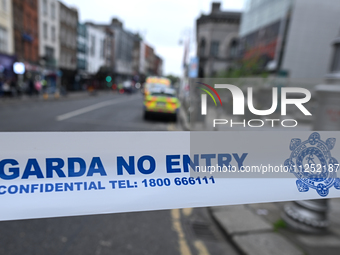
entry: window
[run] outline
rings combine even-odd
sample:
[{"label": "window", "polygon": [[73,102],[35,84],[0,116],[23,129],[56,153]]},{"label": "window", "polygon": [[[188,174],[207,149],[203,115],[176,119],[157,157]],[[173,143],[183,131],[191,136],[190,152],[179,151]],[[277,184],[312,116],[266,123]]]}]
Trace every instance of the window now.
[{"label": "window", "polygon": [[47,7],[47,0],[43,0],[42,3],[42,11],[44,15],[47,15],[48,12]]},{"label": "window", "polygon": [[86,45],[84,43],[80,43],[79,41],[78,45],[77,50],[78,48],[78,52],[86,54]]},{"label": "window", "polygon": [[70,44],[70,35],[68,30],[65,30],[65,44],[68,48]]},{"label": "window", "polygon": [[214,57],[217,57],[219,52],[219,42],[215,41],[212,41],[210,51],[210,55]]},{"label": "window", "polygon": [[72,18],[72,26],[74,29],[77,25],[77,21],[75,17],[73,15]]},{"label": "window", "polygon": [[60,41],[63,45],[65,41],[65,31],[61,26],[60,31]]},{"label": "window", "polygon": [[87,34],[86,33],[86,26],[82,24],[79,24],[78,27],[78,35],[86,38]]},{"label": "window", "polygon": [[7,0],[1,0],[2,4],[1,2],[2,6],[1,5],[2,9],[2,10],[6,12],[7,10]]},{"label": "window", "polygon": [[78,65],[77,63],[78,69],[85,70],[86,70],[86,61],[83,59],[78,58]]},{"label": "window", "polygon": [[52,41],[55,41],[56,39],[56,31],[54,26],[52,26],[51,29],[51,37]]},{"label": "window", "polygon": [[54,49],[50,47],[45,47],[45,56],[46,56],[48,60],[53,60],[54,58]]},{"label": "window", "polygon": [[55,5],[53,2],[51,5],[51,18],[54,20],[56,16],[55,9]]},{"label": "window", "polygon": [[100,50],[100,54],[101,58],[104,58],[105,54],[104,53],[105,41],[103,38],[101,41]]},{"label": "window", "polygon": [[232,39],[232,40],[229,46],[229,56],[230,58],[234,58],[237,57],[238,51],[238,43],[237,39]]},{"label": "window", "polygon": [[338,44],[336,44],[335,47],[334,56],[331,71],[334,72],[340,72],[340,43]]},{"label": "window", "polygon": [[91,37],[91,49],[90,49],[92,57],[93,56],[95,56],[95,37],[93,34]]},{"label": "window", "polygon": [[59,14],[60,20],[64,20],[64,10],[61,8],[60,7]]},{"label": "window", "polygon": [[25,21],[27,25],[27,29],[28,27],[27,31],[30,35],[32,31],[31,27],[32,29],[32,20],[30,15],[29,12],[26,16],[26,21]]},{"label": "window", "polygon": [[7,30],[1,27],[0,28],[0,52],[4,52],[6,53],[8,49],[8,37]]},{"label": "window", "polygon": [[67,25],[72,26],[72,18],[68,12],[65,12],[66,16],[66,17],[65,21]]},{"label": "window", "polygon": [[166,97],[175,97],[175,94],[174,93],[166,92],[151,92],[151,96],[155,96]]},{"label": "window", "polygon": [[48,31],[47,24],[45,21],[43,24],[43,35],[44,39],[48,39]]},{"label": "window", "polygon": [[205,53],[205,47],[206,43],[204,38],[202,39],[201,40],[200,45],[200,49],[199,56],[204,57]]}]

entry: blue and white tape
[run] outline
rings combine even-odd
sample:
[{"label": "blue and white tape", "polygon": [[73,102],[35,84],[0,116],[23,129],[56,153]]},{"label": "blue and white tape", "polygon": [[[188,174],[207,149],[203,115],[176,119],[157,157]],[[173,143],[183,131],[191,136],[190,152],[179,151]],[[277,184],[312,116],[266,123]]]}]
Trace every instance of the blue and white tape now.
[{"label": "blue and white tape", "polygon": [[0,220],[9,220],[136,211],[252,203],[310,199],[329,197],[340,197],[340,182],[337,176],[339,166],[340,146],[335,145],[340,136],[339,132],[170,132],[77,132],[49,133],[0,133],[0,199],[2,206]]}]

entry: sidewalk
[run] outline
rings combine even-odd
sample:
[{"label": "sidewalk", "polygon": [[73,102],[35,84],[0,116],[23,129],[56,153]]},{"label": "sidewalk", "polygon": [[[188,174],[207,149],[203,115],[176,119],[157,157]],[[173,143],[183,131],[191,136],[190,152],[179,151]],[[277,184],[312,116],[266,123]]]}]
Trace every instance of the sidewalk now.
[{"label": "sidewalk", "polygon": [[255,255],[296,255],[302,255],[306,254],[311,255],[335,255],[339,254],[340,246],[340,213],[340,199],[330,199],[329,224],[329,230],[324,235],[310,235],[296,232],[287,228],[280,215],[283,211],[282,207],[286,203],[270,203],[214,207],[210,208],[212,216],[228,237],[244,254]]},{"label": "sidewalk", "polygon": [[[340,254],[340,199],[329,199],[329,227],[327,232],[322,235],[313,235],[295,232],[294,230],[289,229],[281,218],[284,202],[226,206],[214,207],[210,208],[211,215],[230,241],[237,247],[241,254],[252,255],[334,255]],[[227,125],[221,125],[214,129],[211,124],[214,118],[230,119],[230,117],[218,113],[213,116],[208,114],[204,122],[191,127],[187,117],[188,115],[182,108],[179,113],[180,121],[185,131],[201,131],[205,130],[210,131],[228,131]],[[305,124],[298,130],[311,130],[311,124]],[[266,132],[274,128],[266,128]],[[250,130],[247,128],[242,128],[242,130]]]}]

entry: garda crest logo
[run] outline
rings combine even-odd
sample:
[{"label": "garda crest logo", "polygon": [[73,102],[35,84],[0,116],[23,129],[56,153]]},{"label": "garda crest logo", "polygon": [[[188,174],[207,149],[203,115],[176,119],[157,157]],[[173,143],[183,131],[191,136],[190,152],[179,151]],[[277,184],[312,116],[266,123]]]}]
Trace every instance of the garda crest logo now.
[{"label": "garda crest logo", "polygon": [[291,140],[290,149],[292,152],[290,158],[285,161],[284,164],[289,170],[292,173],[299,179],[296,182],[297,187],[300,192],[307,192],[311,188],[316,190],[321,197],[326,197],[329,193],[329,188],[334,187],[339,190],[340,188],[340,180],[337,176],[337,172],[340,171],[338,161],[332,157],[330,151],[334,148],[336,140],[335,138],[328,138],[325,142],[321,140],[321,135],[317,132],[313,132],[307,140],[303,142],[299,139],[295,138]]}]

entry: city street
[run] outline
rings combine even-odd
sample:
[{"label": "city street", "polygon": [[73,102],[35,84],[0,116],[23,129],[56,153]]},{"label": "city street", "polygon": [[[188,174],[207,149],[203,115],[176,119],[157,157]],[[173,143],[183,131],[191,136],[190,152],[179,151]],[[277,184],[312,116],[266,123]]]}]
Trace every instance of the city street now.
[{"label": "city street", "polygon": [[[210,216],[208,208],[188,208],[159,211],[126,213],[71,217],[40,219],[0,222],[0,254],[45,254],[54,255],[81,254],[85,255],[114,254],[178,254],[183,255],[198,254],[202,255],[215,254],[238,254],[235,249],[227,240]],[[92,97],[84,91],[58,99],[51,98],[46,100],[37,97],[17,99],[5,98],[0,98],[0,132],[6,132],[29,131],[27,132],[72,131],[181,131],[181,125],[166,119],[154,119],[146,121],[143,118],[143,99],[142,94],[122,95],[109,92],[102,92]]]}]

